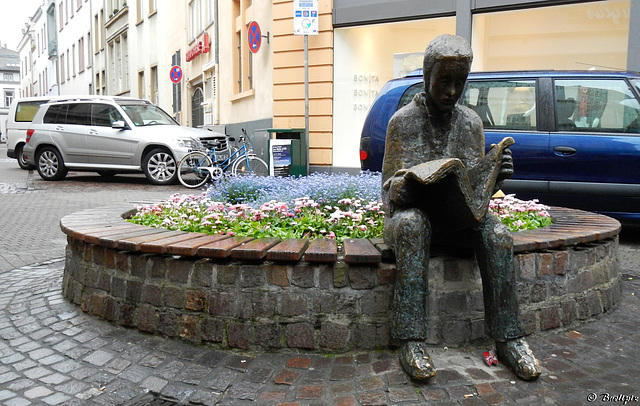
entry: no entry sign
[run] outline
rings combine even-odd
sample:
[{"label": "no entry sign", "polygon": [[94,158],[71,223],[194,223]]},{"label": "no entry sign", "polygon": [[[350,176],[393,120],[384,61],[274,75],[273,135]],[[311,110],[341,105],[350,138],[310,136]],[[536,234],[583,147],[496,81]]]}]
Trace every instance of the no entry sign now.
[{"label": "no entry sign", "polygon": [[258,23],[256,21],[252,21],[249,25],[248,30],[248,41],[249,47],[252,53],[257,53],[260,48],[261,44],[262,38],[261,30]]},{"label": "no entry sign", "polygon": [[176,84],[180,82],[182,78],[182,71],[180,67],[178,66],[173,66],[170,71],[170,78],[173,83]]}]

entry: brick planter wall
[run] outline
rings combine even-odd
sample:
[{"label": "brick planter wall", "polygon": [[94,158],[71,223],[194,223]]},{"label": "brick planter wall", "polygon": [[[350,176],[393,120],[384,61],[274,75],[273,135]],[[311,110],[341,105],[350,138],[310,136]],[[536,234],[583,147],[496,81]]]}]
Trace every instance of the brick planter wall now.
[{"label": "brick planter wall", "polygon": [[[390,347],[389,326],[395,267],[392,256],[381,241],[351,240],[340,253],[331,244],[307,246],[306,242],[252,241],[227,239],[137,226],[122,220],[131,212],[130,208],[114,207],[71,214],[61,220],[61,229],[69,236],[62,293],[84,311],[113,322],[145,332],[226,348],[274,350],[288,348],[333,352],[354,349],[375,349]],[[514,234],[521,318],[528,333],[568,326],[600,316],[616,307],[621,297],[617,238],[620,228],[619,222],[607,217],[566,209],[552,209],[556,222],[544,229]],[[437,257],[431,260],[430,281],[429,343],[455,346],[484,342],[482,287],[475,260],[467,258]]]}]

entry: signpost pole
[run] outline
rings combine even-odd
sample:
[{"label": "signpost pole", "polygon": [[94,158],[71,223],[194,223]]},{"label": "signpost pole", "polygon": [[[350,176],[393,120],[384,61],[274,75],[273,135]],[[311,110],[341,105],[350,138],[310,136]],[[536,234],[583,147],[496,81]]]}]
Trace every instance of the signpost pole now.
[{"label": "signpost pole", "polygon": [[308,35],[304,35],[304,63],[305,81],[304,85],[305,91],[305,123],[306,163],[306,173],[309,174],[309,108],[309,83],[308,50]]}]

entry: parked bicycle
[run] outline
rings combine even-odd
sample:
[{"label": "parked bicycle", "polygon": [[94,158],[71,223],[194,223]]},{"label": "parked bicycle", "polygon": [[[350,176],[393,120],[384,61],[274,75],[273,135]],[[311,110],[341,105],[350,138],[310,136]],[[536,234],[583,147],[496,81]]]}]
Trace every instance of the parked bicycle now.
[{"label": "parked bicycle", "polygon": [[[257,156],[247,142],[247,132],[243,129],[243,134],[239,139],[240,147],[231,151],[229,157],[223,160],[219,161],[216,155],[216,147],[220,141],[213,141],[213,143],[206,153],[199,151],[193,151],[184,156],[178,166],[178,178],[181,184],[189,188],[198,188],[210,180],[215,181],[223,177],[227,172],[234,176],[244,176],[248,175],[263,176],[268,176],[268,167],[265,161]],[[227,137],[228,141],[235,142],[234,137]]]}]

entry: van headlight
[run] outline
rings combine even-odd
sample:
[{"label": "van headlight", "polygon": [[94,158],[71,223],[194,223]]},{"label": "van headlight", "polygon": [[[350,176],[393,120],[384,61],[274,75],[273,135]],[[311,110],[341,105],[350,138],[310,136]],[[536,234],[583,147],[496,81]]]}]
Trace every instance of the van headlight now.
[{"label": "van headlight", "polygon": [[203,149],[203,147],[202,143],[198,140],[194,138],[183,138],[177,140],[179,146],[182,147],[195,150],[199,150]]}]

